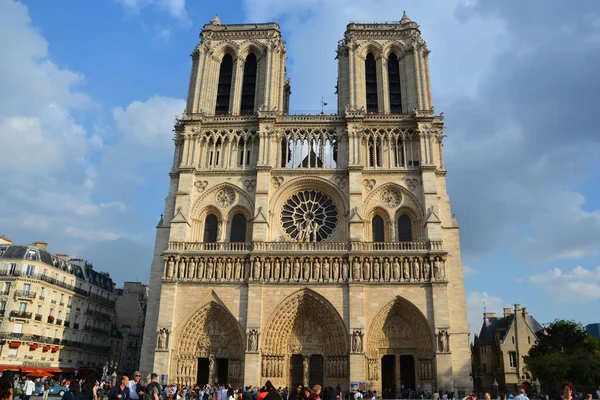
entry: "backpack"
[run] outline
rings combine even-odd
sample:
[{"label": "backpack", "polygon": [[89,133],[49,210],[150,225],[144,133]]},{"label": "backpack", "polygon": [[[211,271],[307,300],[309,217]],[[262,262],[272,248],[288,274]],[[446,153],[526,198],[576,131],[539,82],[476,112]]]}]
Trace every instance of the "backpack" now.
[{"label": "backpack", "polygon": [[143,400],[155,400],[154,397],[153,389],[156,388],[157,390],[156,395],[157,393],[160,397],[160,385],[156,382],[151,382],[146,386],[144,391]]}]

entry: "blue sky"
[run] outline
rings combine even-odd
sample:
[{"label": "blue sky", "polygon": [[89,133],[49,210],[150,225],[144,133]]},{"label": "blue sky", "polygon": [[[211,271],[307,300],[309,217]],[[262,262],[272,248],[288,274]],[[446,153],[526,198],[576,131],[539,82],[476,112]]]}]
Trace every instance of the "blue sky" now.
[{"label": "blue sky", "polygon": [[348,21],[399,20],[404,9],[420,26],[429,48],[435,112],[444,112],[447,124],[445,154],[452,205],[460,224],[468,303],[472,330],[479,330],[484,301],[491,312],[521,302],[541,323],[568,317],[585,323],[600,322],[600,198],[599,189],[600,137],[595,118],[600,90],[600,3],[546,1],[410,0],[232,0],[215,2],[184,0],[26,1],[0,0],[0,163],[3,187],[0,203],[0,233],[19,243],[48,240],[51,251],[89,259],[97,269],[109,271],[117,282],[147,280],[154,239],[154,229],[164,205],[172,156],[172,118],[183,110],[190,69],[190,53],[198,41],[199,29],[218,13],[223,23],[279,21],[288,50],[287,70],[292,80],[292,110],[318,110],[321,97],[335,108],[334,86],[336,78],[335,47]]}]

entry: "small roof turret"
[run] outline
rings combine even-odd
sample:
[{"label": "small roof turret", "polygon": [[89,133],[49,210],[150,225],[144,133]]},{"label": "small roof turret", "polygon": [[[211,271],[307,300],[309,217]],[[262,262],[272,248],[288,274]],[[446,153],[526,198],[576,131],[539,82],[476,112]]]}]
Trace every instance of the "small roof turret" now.
[{"label": "small roof turret", "polygon": [[218,15],[218,13],[213,17],[215,18],[210,21],[210,24],[215,25],[220,25],[221,23],[220,19]]},{"label": "small roof turret", "polygon": [[406,11],[405,12],[404,10],[402,20],[401,18],[400,22],[402,25],[407,24],[413,21],[407,16]]}]

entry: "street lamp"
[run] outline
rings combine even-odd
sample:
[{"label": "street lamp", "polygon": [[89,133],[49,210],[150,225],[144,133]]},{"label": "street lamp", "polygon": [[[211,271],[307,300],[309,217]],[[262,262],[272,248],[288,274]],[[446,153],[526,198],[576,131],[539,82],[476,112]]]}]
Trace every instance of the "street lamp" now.
[{"label": "street lamp", "polygon": [[540,396],[541,396],[541,385],[538,378],[535,379],[534,385],[536,389],[537,394]]},{"label": "street lamp", "polygon": [[493,386],[494,390],[494,394],[496,397],[497,399],[499,396],[498,387],[499,385],[495,377],[494,379]]}]

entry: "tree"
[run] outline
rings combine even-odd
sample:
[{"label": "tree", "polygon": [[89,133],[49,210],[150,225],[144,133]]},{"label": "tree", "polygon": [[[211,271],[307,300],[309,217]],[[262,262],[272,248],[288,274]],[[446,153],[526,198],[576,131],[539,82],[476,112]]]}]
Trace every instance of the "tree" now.
[{"label": "tree", "polygon": [[595,338],[587,335],[586,329],[579,323],[574,321],[556,320],[546,328],[544,333],[539,336],[537,342],[530,350],[528,355],[524,357],[524,361],[533,376],[539,380],[547,392],[558,394],[562,383],[567,381],[571,382],[576,386],[594,385],[600,381],[600,342]]}]

